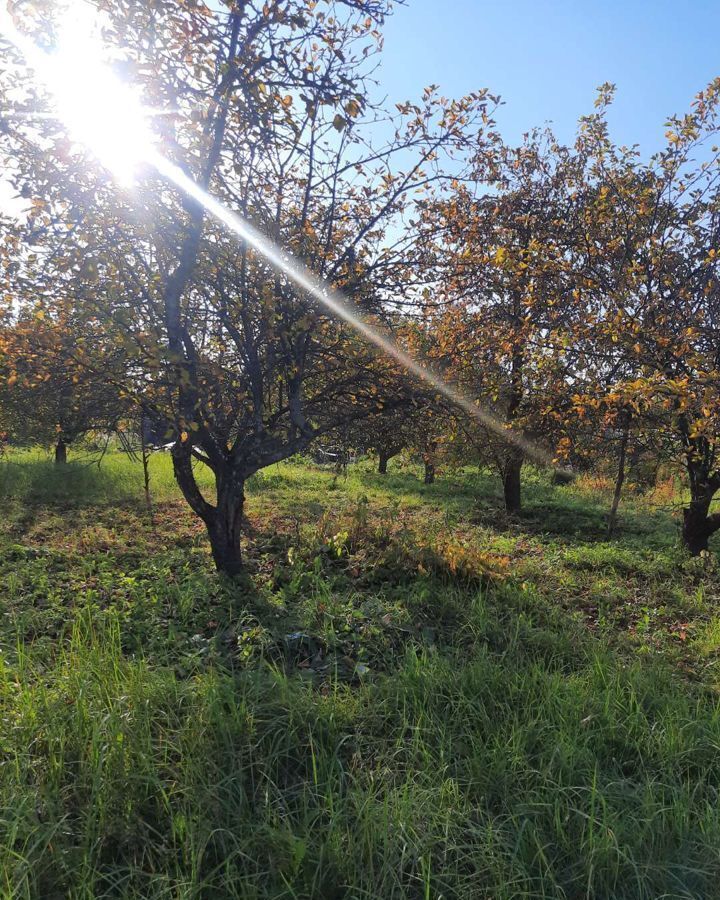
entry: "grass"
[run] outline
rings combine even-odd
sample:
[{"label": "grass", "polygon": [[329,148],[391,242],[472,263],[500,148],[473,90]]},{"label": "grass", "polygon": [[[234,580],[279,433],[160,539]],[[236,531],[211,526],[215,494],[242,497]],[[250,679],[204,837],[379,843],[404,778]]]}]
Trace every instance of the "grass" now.
[{"label": "grass", "polygon": [[99,468],[76,462],[60,473],[39,454],[26,453],[0,464],[2,617],[0,624],[0,896],[10,898],[447,898],[720,898],[720,748],[718,571],[713,560],[687,561],[677,547],[677,524],[667,512],[639,498],[626,502],[617,540],[602,537],[607,498],[597,485],[554,488],[540,475],[528,473],[526,514],[511,522],[500,513],[498,487],[489,475],[459,471],[425,487],[411,468],[380,477],[362,462],[344,478],[297,460],[256,475],[249,487],[248,580],[233,584],[212,573],[204,534],[177,496],[166,455],[152,459],[155,525],[144,510],[139,466],[113,452]]}]

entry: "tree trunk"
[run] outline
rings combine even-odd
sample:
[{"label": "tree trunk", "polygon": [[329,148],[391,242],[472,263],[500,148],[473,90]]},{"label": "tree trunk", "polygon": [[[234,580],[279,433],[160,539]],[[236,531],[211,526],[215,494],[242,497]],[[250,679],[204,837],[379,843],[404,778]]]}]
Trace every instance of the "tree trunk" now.
[{"label": "tree trunk", "polygon": [[240,539],[241,539],[244,503],[244,477],[226,463],[220,472],[215,470],[217,502],[215,506],[207,502],[199,489],[193,472],[191,450],[178,441],[173,448],[173,463],[176,479],[186,500],[193,510],[205,522],[210,542],[213,559],[217,570],[232,577],[242,573],[243,567]]},{"label": "tree trunk", "polygon": [[143,470],[144,490],[145,502],[149,520],[152,528],[155,529],[155,524],[150,485],[150,475],[149,468],[150,450],[147,445],[146,438],[146,432],[144,427],[144,423],[141,419],[140,427],[141,447],[141,454]]},{"label": "tree trunk", "polygon": [[614,532],[617,520],[617,514],[621,497],[622,488],[625,478],[625,467],[631,420],[630,414],[626,413],[623,418],[623,427],[619,450],[618,467],[613,498],[608,520],[607,534],[607,538],[610,539]]},{"label": "tree trunk", "polygon": [[709,538],[720,529],[720,513],[710,514],[709,510],[713,499],[720,487],[720,472],[713,472],[715,454],[713,445],[703,436],[692,436],[685,415],[680,415],[680,427],[686,446],[686,466],[690,488],[690,505],[683,510],[682,542],[693,557],[708,549]]},{"label": "tree trunk", "polygon": [[427,485],[433,484],[435,480],[435,466],[433,460],[426,459],[424,463],[424,483]]},{"label": "tree trunk", "polygon": [[521,471],[523,463],[523,457],[518,455],[513,455],[506,462],[503,474],[503,488],[505,507],[508,514],[516,514],[520,512],[522,507],[521,498]]},{"label": "tree trunk", "polygon": [[720,514],[709,514],[710,503],[713,495],[708,493],[692,499],[689,506],[683,510],[684,520],[683,519],[682,537],[683,543],[690,554],[697,557],[702,551],[708,550],[710,537],[720,529]]},{"label": "tree trunk", "polygon": [[55,446],[54,457],[55,464],[61,465],[67,463],[67,446],[63,439],[59,438]]},{"label": "tree trunk", "polygon": [[398,455],[403,449],[402,445],[390,445],[378,450],[379,455],[378,472],[380,474],[386,474],[389,460]]},{"label": "tree trunk", "polygon": [[[511,332],[512,352],[510,378],[510,389],[505,423],[515,430],[525,392],[523,379],[525,341],[521,324],[523,313],[523,300],[522,293],[524,289],[521,278],[516,289],[512,292],[513,318],[513,327]],[[521,471],[523,463],[523,453],[518,447],[510,444],[507,448],[504,468],[502,474],[504,499],[506,511],[510,516],[521,512]],[[523,243],[525,247],[529,246],[530,236],[528,232]]]},{"label": "tree trunk", "polygon": [[217,503],[213,515],[207,525],[213,558],[217,570],[231,577],[241,574],[244,569],[241,550],[242,521],[245,498],[242,479],[230,476],[227,480],[220,479],[218,484]]}]

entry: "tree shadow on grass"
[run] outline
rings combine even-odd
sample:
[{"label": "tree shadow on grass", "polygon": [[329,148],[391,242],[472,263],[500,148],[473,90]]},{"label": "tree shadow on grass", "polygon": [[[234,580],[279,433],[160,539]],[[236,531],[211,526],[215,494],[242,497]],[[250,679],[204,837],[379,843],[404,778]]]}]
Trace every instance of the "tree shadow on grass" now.
[{"label": "tree shadow on grass", "polygon": [[[378,475],[369,472],[365,477],[374,487],[383,487],[391,493],[413,494],[430,500],[439,501],[460,513],[468,513],[471,522],[500,532],[517,531],[550,535],[574,541],[594,541],[606,539],[607,521],[607,510],[603,504],[571,494],[561,487],[554,487],[538,477],[532,477],[523,485],[524,497],[523,509],[519,515],[509,515],[504,509],[499,479],[491,473],[467,473],[460,478],[449,474],[428,487],[411,474]],[[634,531],[637,524],[635,516],[622,517],[621,528]]]},{"label": "tree shadow on grass", "polygon": [[72,461],[59,466],[50,461],[33,459],[24,461],[20,464],[10,460],[0,464],[0,496],[29,505],[63,505],[69,507],[93,506],[119,503],[137,499],[139,483],[130,483],[127,478],[109,468],[100,468],[95,464]]}]

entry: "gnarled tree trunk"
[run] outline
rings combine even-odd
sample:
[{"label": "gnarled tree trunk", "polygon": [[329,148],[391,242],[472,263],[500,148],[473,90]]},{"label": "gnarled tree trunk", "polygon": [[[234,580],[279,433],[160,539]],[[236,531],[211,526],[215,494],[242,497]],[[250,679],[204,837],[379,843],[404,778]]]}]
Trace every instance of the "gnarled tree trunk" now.
[{"label": "gnarled tree trunk", "polygon": [[378,450],[379,459],[378,466],[378,474],[387,474],[387,467],[389,460],[401,453],[402,447],[385,447]]},{"label": "gnarled tree trunk", "polygon": [[206,523],[211,545],[211,549],[216,569],[232,577],[240,574],[243,570],[241,543],[243,512],[245,499],[242,480],[233,477],[229,482],[218,484],[218,502],[211,520]]},{"label": "gnarled tree trunk", "polygon": [[682,541],[691,555],[696,556],[708,549],[709,538],[720,529],[720,513],[710,514],[710,506],[715,495],[720,488],[720,471],[715,471],[715,446],[703,435],[693,435],[684,413],[680,418],[680,427],[685,443],[686,467],[688,474],[691,498],[689,506],[683,510]]},{"label": "gnarled tree trunk", "polygon": [[213,469],[216,480],[216,495],[217,501],[215,506],[207,502],[198,488],[192,467],[192,453],[179,441],[173,449],[173,463],[176,479],[185,498],[193,510],[204,522],[208,533],[213,559],[217,570],[231,577],[241,574],[244,569],[241,548],[241,542],[244,502],[244,478],[242,472],[228,464],[220,472]]}]

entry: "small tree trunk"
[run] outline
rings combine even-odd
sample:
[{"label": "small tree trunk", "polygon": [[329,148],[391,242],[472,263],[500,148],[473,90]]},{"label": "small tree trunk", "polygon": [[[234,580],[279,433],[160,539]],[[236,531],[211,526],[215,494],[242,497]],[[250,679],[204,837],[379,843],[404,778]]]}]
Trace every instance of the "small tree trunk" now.
[{"label": "small tree trunk", "polygon": [[503,474],[503,488],[505,507],[508,514],[516,514],[520,512],[522,507],[521,498],[521,471],[523,463],[523,456],[516,455],[512,455],[506,462]]},{"label": "small tree trunk", "polygon": [[150,451],[147,445],[146,439],[146,435],[143,421],[141,421],[140,428],[142,461],[144,485],[144,492],[146,507],[151,527],[155,529],[155,524],[150,485],[150,476],[149,467]]},{"label": "small tree trunk", "polygon": [[618,467],[613,498],[608,520],[607,535],[608,540],[612,537],[616,526],[618,509],[621,496],[622,487],[625,479],[625,467],[631,420],[630,414],[626,413],[623,418],[623,427],[619,450]]},{"label": "small tree trunk", "polygon": [[62,438],[58,438],[55,448],[54,455],[54,463],[60,465],[67,463],[67,446]]},{"label": "small tree trunk", "polygon": [[433,461],[427,458],[424,462],[424,483],[427,485],[433,484],[435,480],[435,466]]},{"label": "small tree trunk", "polygon": [[379,454],[378,473],[381,474],[387,474],[387,467],[389,459],[389,456],[385,453],[381,451]]}]

